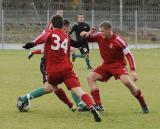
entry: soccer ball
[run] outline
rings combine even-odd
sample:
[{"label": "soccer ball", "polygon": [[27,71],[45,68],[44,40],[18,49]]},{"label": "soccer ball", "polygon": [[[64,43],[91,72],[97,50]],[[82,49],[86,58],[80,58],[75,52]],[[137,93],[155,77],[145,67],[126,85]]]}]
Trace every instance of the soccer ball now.
[{"label": "soccer ball", "polygon": [[28,100],[28,102],[24,104],[24,106],[22,110],[22,112],[28,112],[30,110],[31,104],[30,100]]}]

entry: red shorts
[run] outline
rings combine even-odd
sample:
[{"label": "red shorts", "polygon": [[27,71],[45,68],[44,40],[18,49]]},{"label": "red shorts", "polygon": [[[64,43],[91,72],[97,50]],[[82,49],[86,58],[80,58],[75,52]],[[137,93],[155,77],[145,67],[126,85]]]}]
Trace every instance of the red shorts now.
[{"label": "red shorts", "polygon": [[48,74],[48,82],[54,86],[56,86],[64,82],[67,87],[69,90],[76,87],[80,87],[80,83],[78,78],[76,74],[73,70],[72,68],[71,70],[69,70],[58,72],[53,72]]},{"label": "red shorts", "polygon": [[123,67],[118,67],[108,66],[104,64],[100,66],[93,71],[101,75],[102,77],[103,78],[99,81],[103,81],[107,82],[113,75],[117,81],[117,79],[120,79],[120,76],[124,74],[127,74],[128,76],[128,72],[126,67],[124,66],[125,67],[121,66]]}]

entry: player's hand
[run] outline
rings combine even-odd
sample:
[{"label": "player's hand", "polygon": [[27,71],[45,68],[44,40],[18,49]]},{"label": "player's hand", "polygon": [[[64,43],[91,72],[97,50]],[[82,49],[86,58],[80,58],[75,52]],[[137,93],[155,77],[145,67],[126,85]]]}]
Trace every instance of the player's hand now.
[{"label": "player's hand", "polygon": [[138,80],[138,76],[136,72],[135,71],[131,71],[131,75],[133,79],[133,81],[137,81]]},{"label": "player's hand", "polygon": [[28,56],[28,59],[31,59],[33,56],[32,52],[30,52]]},{"label": "player's hand", "polygon": [[89,36],[89,33],[85,31],[82,31],[80,34],[81,37],[85,37],[84,38]]},{"label": "player's hand", "polygon": [[34,47],[35,45],[33,42],[29,42],[27,43],[22,47],[25,49],[29,49]]}]

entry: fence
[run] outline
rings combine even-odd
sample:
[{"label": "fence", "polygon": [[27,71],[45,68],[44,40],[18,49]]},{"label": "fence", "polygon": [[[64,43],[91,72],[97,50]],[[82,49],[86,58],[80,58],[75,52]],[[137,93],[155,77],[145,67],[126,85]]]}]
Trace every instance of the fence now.
[{"label": "fence", "polygon": [[[76,9],[64,10],[64,17],[72,21],[72,23],[76,21],[76,17],[79,12],[85,13],[86,20],[91,26],[94,25],[97,27],[100,22],[104,20],[108,20],[112,22],[115,31],[121,34],[125,38],[128,43],[135,44],[139,43],[144,44],[142,43],[160,44],[160,9],[159,5],[157,6],[144,6],[140,4],[132,6],[133,5],[124,6],[123,3],[120,7],[120,3],[113,3],[109,0],[106,2],[111,2],[107,6],[103,5],[104,8],[99,9],[99,6],[92,8],[88,8],[87,2],[86,4],[82,3],[81,8]],[[52,9],[50,10],[44,9],[46,10],[40,10],[33,7],[28,10],[10,10],[4,9],[6,10],[1,10],[0,17],[0,42],[3,48],[3,44],[12,43],[25,43],[32,40],[41,33],[43,29],[47,24],[50,18],[55,12],[56,10]],[[126,3],[126,0],[122,1]]]}]

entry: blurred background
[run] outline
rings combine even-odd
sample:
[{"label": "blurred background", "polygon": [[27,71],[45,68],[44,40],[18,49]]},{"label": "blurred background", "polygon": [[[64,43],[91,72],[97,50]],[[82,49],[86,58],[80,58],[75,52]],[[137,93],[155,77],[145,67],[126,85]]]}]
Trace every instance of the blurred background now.
[{"label": "blurred background", "polygon": [[[0,49],[7,49],[7,48],[11,49],[18,48],[17,45],[20,46],[22,44],[32,40],[41,33],[49,21],[50,17],[58,10],[62,9],[64,12],[64,18],[71,20],[72,23],[76,22],[77,14],[82,13],[86,16],[86,20],[91,26],[95,26],[98,28],[99,23],[104,20],[109,20],[113,25],[115,32],[121,34],[124,38],[132,47],[136,48],[145,47],[149,48],[156,47],[160,47],[160,0],[0,0]],[[90,46],[94,48],[94,45]]]}]

